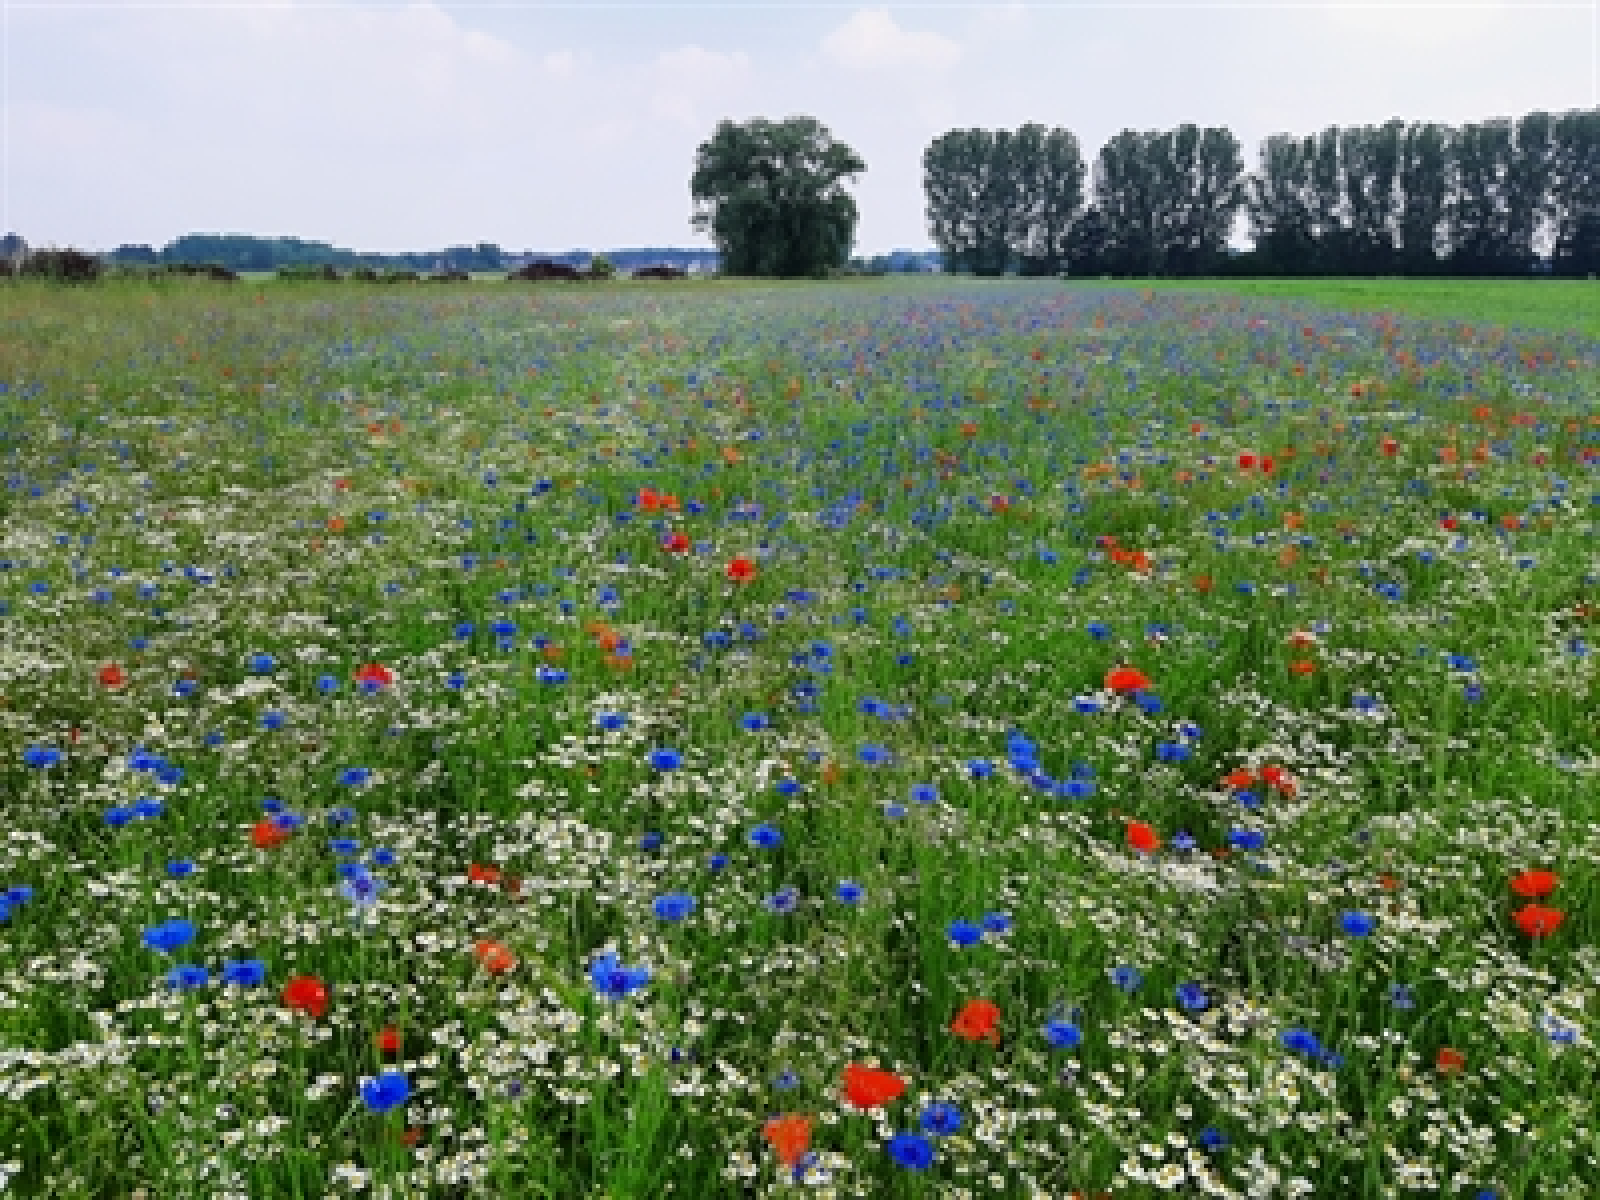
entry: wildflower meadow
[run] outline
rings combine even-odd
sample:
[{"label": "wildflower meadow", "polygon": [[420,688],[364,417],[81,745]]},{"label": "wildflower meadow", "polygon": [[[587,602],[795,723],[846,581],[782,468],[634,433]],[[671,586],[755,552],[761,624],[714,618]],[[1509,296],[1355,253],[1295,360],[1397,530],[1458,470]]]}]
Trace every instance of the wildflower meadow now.
[{"label": "wildflower meadow", "polygon": [[1579,1198],[1600,1195],[1596,1030],[1600,1014],[1600,696],[1594,654],[1600,607],[1600,340],[1579,322],[1517,325],[1516,283],[1475,319],[1332,307],[1313,298],[1045,281],[393,286],[189,281],[0,287],[0,813],[0,1183],[24,1197],[1333,1197]]}]

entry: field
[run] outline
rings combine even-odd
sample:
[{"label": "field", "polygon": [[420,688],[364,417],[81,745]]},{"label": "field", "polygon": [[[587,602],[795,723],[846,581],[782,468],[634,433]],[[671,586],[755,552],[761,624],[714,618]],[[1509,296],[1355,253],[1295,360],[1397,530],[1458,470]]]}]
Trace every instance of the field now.
[{"label": "field", "polygon": [[993,1197],[1146,1196],[1576,1198],[1600,1195],[1595,1029],[1600,1016],[1600,696],[1593,649],[1600,604],[1600,315],[1583,284],[1164,285],[919,279],[796,284],[382,287],[264,282],[0,286],[0,623],[0,1180],[22,1197]]}]

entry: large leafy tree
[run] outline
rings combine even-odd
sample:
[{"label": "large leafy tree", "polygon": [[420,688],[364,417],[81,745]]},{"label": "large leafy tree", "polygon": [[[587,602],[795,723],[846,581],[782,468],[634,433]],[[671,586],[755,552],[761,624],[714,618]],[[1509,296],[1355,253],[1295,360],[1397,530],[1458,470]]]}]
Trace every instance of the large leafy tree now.
[{"label": "large leafy tree", "polygon": [[819,277],[847,262],[858,217],[855,203],[842,184],[867,169],[862,159],[813,118],[801,116],[776,123],[759,118],[742,124],[724,120],[699,148],[690,187],[695,209],[691,224],[697,231],[710,230],[720,252],[723,272],[734,275],[781,277]]},{"label": "large leafy tree", "polygon": [[1157,255],[1167,274],[1194,275],[1210,273],[1223,256],[1234,215],[1243,200],[1243,167],[1239,142],[1227,129],[1219,128],[1202,129],[1186,123],[1154,140],[1152,170],[1158,182],[1157,200],[1159,229]]},{"label": "large leafy tree", "polygon": [[978,129],[949,131],[932,142],[925,150],[923,158],[926,211],[931,237],[943,256],[945,270],[952,273],[974,270],[977,249],[979,198],[992,135]]},{"label": "large leafy tree", "polygon": [[1553,273],[1578,277],[1600,272],[1600,110],[1566,112],[1555,121],[1552,202],[1555,241],[1552,262]]},{"label": "large leafy tree", "polygon": [[1071,223],[1082,203],[1084,167],[1076,138],[1067,130],[1030,123],[1015,131],[953,130],[931,143],[923,155],[924,179],[930,233],[945,258],[946,270],[998,276],[1014,263],[1030,274],[1059,272]]},{"label": "large leafy tree", "polygon": [[1156,144],[1162,135],[1125,129],[1100,148],[1093,174],[1094,203],[1104,224],[1106,240],[1103,265],[1108,273],[1119,275],[1150,275],[1161,270],[1160,245],[1157,234],[1164,212],[1160,197],[1161,183],[1156,170]]},{"label": "large leafy tree", "polygon": [[1381,274],[1391,269],[1395,254],[1395,232],[1398,197],[1397,183],[1403,122],[1393,120],[1380,127],[1366,126],[1343,129],[1339,135],[1344,195],[1344,220],[1332,250],[1340,274]]},{"label": "large leafy tree", "polygon": [[1453,134],[1447,127],[1429,122],[1409,124],[1402,138],[1399,168],[1399,182],[1401,194],[1399,216],[1400,264],[1405,274],[1431,274],[1437,272],[1440,243],[1448,240],[1444,225],[1449,194]]},{"label": "large leafy tree", "polygon": [[1260,168],[1249,178],[1247,205],[1257,258],[1264,269],[1273,274],[1300,275],[1313,273],[1318,265],[1319,244],[1316,235],[1316,214],[1312,199],[1311,163],[1315,150],[1314,139],[1274,133],[1259,148]]}]

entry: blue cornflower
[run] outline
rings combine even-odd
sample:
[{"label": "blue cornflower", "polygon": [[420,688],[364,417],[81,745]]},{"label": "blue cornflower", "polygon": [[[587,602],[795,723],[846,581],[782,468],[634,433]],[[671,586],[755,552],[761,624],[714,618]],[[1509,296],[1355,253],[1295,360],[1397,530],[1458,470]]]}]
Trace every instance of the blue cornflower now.
[{"label": "blue cornflower", "polygon": [[1108,973],[1114,986],[1126,994],[1132,994],[1142,985],[1143,976],[1135,967],[1123,965],[1110,969]]},{"label": "blue cornflower", "polygon": [[888,1152],[898,1165],[915,1170],[924,1170],[932,1165],[934,1155],[932,1144],[923,1136],[916,1134],[897,1134],[887,1144]]},{"label": "blue cornflower", "polygon": [[606,954],[597,959],[592,965],[590,971],[591,982],[601,994],[613,997],[622,997],[646,985],[651,977],[650,968],[642,966],[629,967],[622,965],[615,954]]},{"label": "blue cornflower", "polygon": [[862,763],[869,766],[876,766],[886,764],[891,756],[886,748],[876,744],[867,744],[860,749],[858,756]]},{"label": "blue cornflower", "polygon": [[448,675],[445,681],[446,686],[452,690],[462,690],[466,687],[467,677],[464,671],[456,671]]},{"label": "blue cornflower", "polygon": [[370,779],[371,773],[370,769],[363,767],[349,767],[342,770],[338,778],[339,785],[349,787],[356,787],[364,784]]},{"label": "blue cornflower", "polygon": [[604,731],[615,731],[623,729],[627,723],[626,714],[614,712],[605,712],[596,715],[595,724]]},{"label": "blue cornflower", "polygon": [[685,919],[695,910],[696,900],[691,894],[678,892],[661,895],[654,900],[653,909],[656,917],[664,921],[675,922]]},{"label": "blue cornflower", "polygon": [[1287,1050],[1317,1058],[1322,1052],[1322,1047],[1317,1037],[1309,1031],[1301,1029],[1291,1029],[1280,1035],[1280,1042]]},{"label": "blue cornflower", "polygon": [[860,903],[864,896],[864,889],[859,883],[849,880],[839,882],[834,895],[840,902],[850,906]]},{"label": "blue cornflower", "polygon": [[898,819],[904,817],[908,811],[905,806],[896,802],[891,802],[884,805],[884,814],[891,819]]},{"label": "blue cornflower", "polygon": [[774,849],[782,844],[782,834],[775,826],[769,823],[764,823],[754,828],[747,837],[751,845],[763,849]]},{"label": "blue cornflower", "polygon": [[352,856],[360,853],[360,842],[355,839],[342,837],[330,839],[328,845],[330,852],[342,856]]},{"label": "blue cornflower", "polygon": [[240,986],[259,986],[265,982],[266,968],[264,961],[257,959],[248,960],[225,960],[222,975],[222,983]]},{"label": "blue cornflower", "polygon": [[287,719],[283,713],[275,710],[270,710],[262,714],[261,721],[262,727],[269,731],[276,731],[282,728],[286,723]]},{"label": "blue cornflower", "polygon": [[1157,744],[1156,751],[1157,760],[1165,762],[1179,762],[1184,761],[1192,757],[1192,750],[1187,746],[1177,743],[1169,743],[1165,742]]},{"label": "blue cornflower", "polygon": [[1012,919],[1009,914],[1002,912],[991,912],[985,914],[982,919],[982,925],[985,932],[996,934],[1004,934],[1012,928]]},{"label": "blue cornflower", "polygon": [[682,759],[681,754],[676,750],[669,748],[657,748],[650,753],[649,762],[653,768],[664,771],[677,768],[681,763]]},{"label": "blue cornflower", "polygon": [[966,765],[970,775],[975,779],[987,778],[993,774],[994,770],[993,764],[983,759],[969,759]]},{"label": "blue cornflower", "polygon": [[1082,1043],[1082,1034],[1080,1028],[1070,1021],[1054,1019],[1046,1023],[1043,1030],[1048,1043],[1055,1049],[1074,1049]]},{"label": "blue cornflower", "polygon": [[975,945],[982,939],[983,931],[980,926],[972,922],[958,919],[951,922],[947,927],[947,938],[957,946],[964,947]]},{"label": "blue cornflower", "polygon": [[132,822],[135,818],[135,813],[131,807],[118,806],[106,810],[103,816],[104,823],[112,828],[120,828]]},{"label": "blue cornflower", "polygon": [[1209,1005],[1209,999],[1204,989],[1199,985],[1191,982],[1179,985],[1175,992],[1178,1004],[1187,1011],[1204,1011]]},{"label": "blue cornflower", "polygon": [[1179,830],[1171,839],[1171,843],[1174,849],[1186,853],[1195,849],[1197,845],[1196,839],[1186,831]]},{"label": "blue cornflower", "polygon": [[1197,1136],[1196,1141],[1203,1151],[1209,1152],[1221,1149],[1228,1145],[1228,1139],[1219,1131],[1213,1127],[1206,1127]]},{"label": "blue cornflower", "polygon": [[1372,915],[1356,911],[1344,911],[1340,917],[1340,926],[1343,932],[1354,937],[1365,937],[1371,934],[1377,927],[1377,919]]},{"label": "blue cornflower", "polygon": [[947,1136],[959,1132],[964,1124],[961,1110],[953,1104],[941,1102],[931,1105],[922,1112],[920,1119],[920,1125],[925,1132],[939,1136]]},{"label": "blue cornflower", "polygon": [[1405,1010],[1415,1009],[1416,1003],[1414,996],[1409,986],[1397,982],[1389,984],[1388,997],[1391,1005],[1398,1009]]},{"label": "blue cornflower", "polygon": [[720,871],[724,869],[729,865],[730,859],[728,855],[724,853],[717,852],[712,854],[708,857],[707,864],[709,870],[716,871]]},{"label": "blue cornflower", "polygon": [[270,673],[276,665],[273,656],[265,653],[256,653],[249,661],[249,668],[256,673]]},{"label": "blue cornflower", "polygon": [[148,947],[161,953],[168,953],[189,943],[194,938],[196,931],[192,922],[184,919],[171,919],[142,931],[142,941]]},{"label": "blue cornflower", "polygon": [[368,909],[376,905],[379,892],[384,888],[385,884],[359,867],[345,880],[340,889],[341,893],[354,907],[358,912]]},{"label": "blue cornflower", "polygon": [[937,803],[939,796],[937,788],[930,784],[917,784],[912,787],[910,793],[912,801],[924,805],[931,805]]},{"label": "blue cornflower", "polygon": [[765,900],[766,907],[771,911],[778,914],[785,915],[793,912],[798,905],[799,899],[798,890],[792,887],[785,887]]},{"label": "blue cornflower", "polygon": [[318,677],[316,684],[317,689],[324,694],[330,694],[338,690],[340,682],[336,676],[325,674]]},{"label": "blue cornflower", "polygon": [[59,750],[46,747],[30,747],[24,750],[23,758],[24,764],[30,767],[41,768],[46,768],[56,765],[61,761],[63,756]]},{"label": "blue cornflower", "polygon": [[802,791],[802,787],[798,781],[789,777],[785,777],[778,780],[773,787],[776,793],[786,797],[798,794]]},{"label": "blue cornflower", "polygon": [[166,865],[166,871],[172,878],[183,878],[193,873],[195,869],[194,863],[187,860],[171,860]]},{"label": "blue cornflower", "polygon": [[350,824],[356,820],[357,814],[355,810],[348,806],[338,806],[328,811],[326,819],[329,825],[335,828]]},{"label": "blue cornflower", "polygon": [[741,727],[748,732],[757,732],[770,728],[770,720],[763,714],[751,712],[744,714],[741,718]]},{"label": "blue cornflower", "polygon": [[381,1074],[374,1079],[363,1082],[360,1089],[362,1100],[370,1111],[387,1112],[404,1104],[410,1095],[409,1083],[404,1073],[397,1071],[389,1071]]},{"label": "blue cornflower", "polygon": [[664,837],[659,831],[646,831],[639,839],[639,849],[643,852],[649,853],[659,849],[664,844]]},{"label": "blue cornflower", "polygon": [[169,971],[166,977],[167,985],[174,990],[191,990],[205,986],[209,981],[209,973],[203,966],[193,965],[180,965]]},{"label": "blue cornflower", "polygon": [[1241,830],[1232,830],[1228,836],[1228,841],[1231,846],[1239,850],[1253,851],[1262,849],[1265,844],[1265,835],[1259,831]]}]

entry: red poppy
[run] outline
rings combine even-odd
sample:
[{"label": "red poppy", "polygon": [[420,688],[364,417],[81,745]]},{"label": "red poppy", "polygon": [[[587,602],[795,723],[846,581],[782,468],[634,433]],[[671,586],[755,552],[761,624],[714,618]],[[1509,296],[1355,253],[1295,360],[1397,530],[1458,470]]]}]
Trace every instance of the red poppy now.
[{"label": "red poppy", "polygon": [[645,488],[637,492],[636,503],[639,508],[645,511],[654,511],[661,506],[661,497],[653,489]]},{"label": "red poppy", "polygon": [[492,974],[500,974],[515,967],[517,961],[515,955],[501,943],[490,940],[480,940],[475,944],[474,953],[482,965]]},{"label": "red poppy", "polygon": [[672,553],[684,553],[690,548],[690,538],[682,532],[674,532],[665,536],[662,541],[663,548]]},{"label": "red poppy", "polygon": [[1104,681],[1106,688],[1119,692],[1130,692],[1146,689],[1151,686],[1151,680],[1141,671],[1136,668],[1125,666],[1119,666],[1108,672]]},{"label": "red poppy", "polygon": [[122,687],[126,682],[126,674],[118,664],[112,663],[101,667],[98,672],[98,680],[104,686],[110,689],[116,689]]},{"label": "red poppy", "polygon": [[1460,1072],[1465,1066],[1466,1058],[1463,1053],[1453,1048],[1443,1047],[1438,1052],[1436,1058],[1436,1068],[1440,1073],[1449,1074]]},{"label": "red poppy", "polygon": [[1270,455],[1266,455],[1261,458],[1259,465],[1260,469],[1263,473],[1270,474],[1275,470],[1275,459]]},{"label": "red poppy", "polygon": [[1552,933],[1558,928],[1564,919],[1564,913],[1559,910],[1530,903],[1517,910],[1513,915],[1513,919],[1522,932],[1531,937],[1542,937]]},{"label": "red poppy", "polygon": [[883,1105],[901,1095],[906,1089],[906,1082],[891,1072],[850,1063],[843,1071],[843,1082],[847,1099],[855,1108],[868,1109]]},{"label": "red poppy", "polygon": [[1316,668],[1316,664],[1310,660],[1296,660],[1289,663],[1289,668],[1292,673],[1303,675],[1308,675],[1315,672]]},{"label": "red poppy", "polygon": [[1000,1017],[1000,1008],[987,999],[973,999],[968,1002],[957,1015],[950,1026],[952,1032],[966,1040],[973,1041],[985,1038],[997,1045],[1001,1037],[995,1027]]},{"label": "red poppy", "polygon": [[1543,898],[1551,893],[1559,882],[1559,876],[1553,872],[1542,870],[1528,870],[1510,879],[1510,889],[1519,896],[1532,900]]},{"label": "red poppy", "polygon": [[252,841],[255,847],[263,850],[276,848],[289,839],[290,835],[288,831],[278,826],[271,819],[263,819],[255,824],[252,829]]},{"label": "red poppy", "polygon": [[756,567],[752,560],[742,555],[731,560],[726,567],[726,573],[729,579],[740,583],[747,582],[756,575]]},{"label": "red poppy", "polygon": [[374,685],[380,687],[386,687],[393,683],[394,675],[389,669],[378,663],[369,663],[360,667],[355,673],[355,678],[358,683]]},{"label": "red poppy", "polygon": [[1385,456],[1392,457],[1398,453],[1399,443],[1392,437],[1385,436],[1380,443],[1380,449]]},{"label": "red poppy", "polygon": [[1240,469],[1247,470],[1255,467],[1257,460],[1254,454],[1246,452],[1239,455],[1237,459],[1237,464]]},{"label": "red poppy", "polygon": [[773,1148],[779,1160],[787,1167],[794,1167],[809,1149],[812,1126],[810,1118],[797,1114],[787,1114],[767,1120],[763,1127],[762,1136]]},{"label": "red poppy", "polygon": [[1138,851],[1148,853],[1160,848],[1161,840],[1155,829],[1147,823],[1138,821],[1129,821],[1126,826],[1126,836],[1129,846]]},{"label": "red poppy", "polygon": [[288,981],[282,994],[282,1002],[285,1007],[304,1012],[316,1019],[320,1019],[326,1012],[330,996],[325,985],[315,976],[296,976]]},{"label": "red poppy", "polygon": [[1295,789],[1295,785],[1281,766],[1269,765],[1261,768],[1260,775],[1261,780],[1268,785],[1287,795],[1292,795]]},{"label": "red poppy", "polygon": [[381,1030],[375,1037],[375,1044],[378,1050],[383,1053],[394,1054],[399,1053],[401,1046],[401,1037],[399,1032],[394,1026],[388,1026]]},{"label": "red poppy", "polygon": [[499,883],[501,879],[501,871],[495,867],[472,863],[468,867],[467,876],[470,883],[482,883],[492,885]]}]

